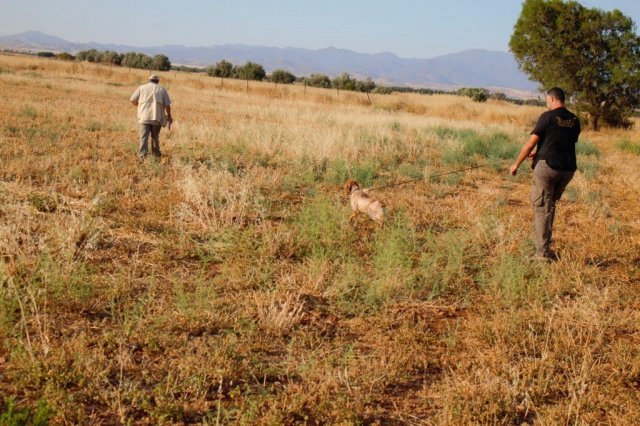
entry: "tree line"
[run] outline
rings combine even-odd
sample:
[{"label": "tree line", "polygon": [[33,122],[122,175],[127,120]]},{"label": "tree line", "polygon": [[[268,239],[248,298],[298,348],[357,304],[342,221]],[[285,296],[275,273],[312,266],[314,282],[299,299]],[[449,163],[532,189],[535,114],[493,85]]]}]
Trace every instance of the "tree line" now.
[{"label": "tree line", "polygon": [[268,76],[262,65],[252,62],[248,62],[243,65],[235,65],[226,60],[222,60],[205,68],[205,72],[212,77],[239,79],[244,80],[269,81],[278,84],[285,84],[302,83],[308,86],[322,88],[335,88],[341,90],[346,90],[364,92],[372,92],[377,86],[370,77],[364,80],[358,80],[347,73],[343,73],[332,79],[327,75],[319,73],[312,74],[308,77],[298,77],[289,71],[284,69],[277,69],[273,71]]},{"label": "tree line", "polygon": [[169,71],[172,67],[169,59],[166,55],[160,54],[149,56],[143,53],[135,52],[120,53],[108,50],[104,51],[99,51],[95,49],[91,49],[78,52],[75,56],[75,60],[84,61],[95,63],[101,63],[132,68],[165,71]]},{"label": "tree line", "polygon": [[[224,80],[225,78],[260,81],[268,81],[277,84],[303,84],[311,87],[368,93],[389,94],[393,92],[427,94],[425,95],[444,94],[466,96],[477,102],[485,102],[490,99],[504,101],[520,105],[529,105],[544,106],[544,102],[538,99],[532,99],[524,100],[512,98],[501,92],[492,92],[483,88],[463,88],[451,91],[400,86],[390,86],[378,85],[370,78],[359,80],[348,73],[342,73],[333,78],[325,74],[319,73],[314,73],[306,77],[299,77],[284,69],[275,69],[271,74],[267,74],[262,65],[252,62],[247,62],[243,65],[235,65],[226,60],[221,60],[215,64],[207,66],[204,70],[209,76],[218,77]],[[202,72],[201,69],[183,67],[185,71]]]},{"label": "tree line", "polygon": [[485,102],[489,99],[500,100],[516,104],[545,105],[542,101],[536,99],[522,100],[508,97],[505,93],[491,92],[482,88],[464,88],[454,91],[439,90],[435,89],[377,85],[370,77],[361,81],[347,73],[342,73],[333,78],[325,74],[315,73],[305,77],[300,77],[284,69],[277,69],[268,74],[262,65],[250,61],[242,65],[235,65],[225,59],[204,68],[181,65],[172,65],[166,55],[157,55],[150,57],[142,53],[132,52],[123,54],[112,51],[100,51],[93,49],[77,52],[76,56],[65,52],[57,54],[50,52],[38,52],[37,56],[65,60],[76,60],[136,68],[166,71],[171,70],[195,73],[205,73],[212,77],[257,81],[268,81],[277,84],[303,84],[311,87],[381,94],[390,94],[394,92],[405,93],[415,93],[427,95],[444,94],[466,96],[477,102]]}]

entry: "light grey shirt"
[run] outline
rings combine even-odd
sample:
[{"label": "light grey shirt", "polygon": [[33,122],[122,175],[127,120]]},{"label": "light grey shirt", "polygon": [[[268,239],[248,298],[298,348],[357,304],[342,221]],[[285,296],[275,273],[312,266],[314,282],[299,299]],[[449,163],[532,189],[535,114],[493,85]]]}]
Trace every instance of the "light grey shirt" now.
[{"label": "light grey shirt", "polygon": [[150,81],[149,83],[139,86],[130,98],[130,102],[138,102],[137,116],[139,124],[159,124],[165,127],[167,119],[165,112],[165,106],[169,106],[171,103],[168,93],[164,87]]}]

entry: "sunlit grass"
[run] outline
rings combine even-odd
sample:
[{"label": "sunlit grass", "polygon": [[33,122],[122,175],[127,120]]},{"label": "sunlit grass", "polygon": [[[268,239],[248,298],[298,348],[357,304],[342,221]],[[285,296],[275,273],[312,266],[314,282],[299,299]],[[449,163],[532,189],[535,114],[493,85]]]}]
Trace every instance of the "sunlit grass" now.
[{"label": "sunlit grass", "polygon": [[[530,261],[532,216],[529,200],[531,173],[526,163],[515,178],[505,173],[543,109],[494,101],[481,104],[456,96],[372,95],[372,105],[363,94],[290,86],[239,82],[175,72],[160,75],[174,102],[175,127],[161,131],[162,160],[136,164],[137,128],[128,96],[148,78],[146,71],[0,55],[0,92],[12,94],[0,106],[0,393],[0,416],[8,422],[94,423],[381,424],[600,424],[633,424],[638,417],[637,386],[640,324],[633,284],[639,280],[637,212],[640,179],[638,130],[585,131],[577,146],[579,170],[559,203],[553,235],[560,260],[549,264]],[[350,223],[351,207],[341,185],[351,177],[367,188],[422,178],[404,185],[370,191],[387,205],[388,216],[383,229],[363,215]],[[490,166],[432,178],[439,174],[476,165]]]}]

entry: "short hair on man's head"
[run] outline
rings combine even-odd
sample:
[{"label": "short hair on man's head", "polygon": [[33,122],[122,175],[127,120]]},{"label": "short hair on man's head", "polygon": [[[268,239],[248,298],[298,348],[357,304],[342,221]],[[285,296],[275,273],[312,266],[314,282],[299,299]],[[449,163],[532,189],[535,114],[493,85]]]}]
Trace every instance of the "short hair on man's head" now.
[{"label": "short hair on man's head", "polygon": [[547,91],[547,95],[553,97],[563,103],[565,102],[565,94],[563,90],[561,88],[557,87],[553,87]]}]

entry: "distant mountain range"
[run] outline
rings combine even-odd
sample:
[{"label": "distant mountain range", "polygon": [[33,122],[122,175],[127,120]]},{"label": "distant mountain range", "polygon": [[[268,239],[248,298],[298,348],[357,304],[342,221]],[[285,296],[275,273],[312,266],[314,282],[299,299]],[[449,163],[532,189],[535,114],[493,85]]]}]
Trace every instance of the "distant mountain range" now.
[{"label": "distant mountain range", "polygon": [[510,53],[475,49],[428,59],[406,59],[389,52],[374,54],[365,54],[332,47],[316,50],[297,48],[282,48],[240,45],[223,45],[200,47],[189,47],[178,45],[169,45],[149,47],[139,47],[91,42],[87,43],[75,43],[35,31],[0,37],[0,48],[25,51],[75,52],[93,48],[100,50],[114,50],[119,52],[136,51],[152,55],[160,53],[167,55],[173,64],[205,66],[224,59],[236,64],[252,61],[262,64],[268,72],[278,68],[284,68],[295,74],[304,76],[313,73],[323,73],[332,76],[345,72],[361,78],[371,77],[375,82],[392,85],[446,89],[454,89],[462,87],[480,87],[522,96],[531,96],[537,87],[520,70]]}]

